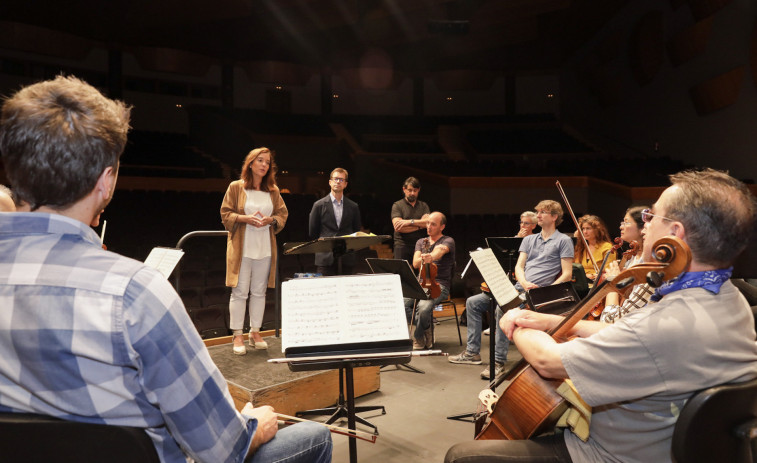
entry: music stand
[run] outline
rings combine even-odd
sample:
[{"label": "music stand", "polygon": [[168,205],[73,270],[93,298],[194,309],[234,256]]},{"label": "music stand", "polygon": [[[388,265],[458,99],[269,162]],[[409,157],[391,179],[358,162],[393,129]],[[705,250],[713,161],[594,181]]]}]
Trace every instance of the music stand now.
[{"label": "music stand", "polygon": [[[512,285],[507,278],[493,249],[488,248],[483,250],[473,251],[470,254],[480,271],[491,292],[485,293],[489,298],[489,312],[491,332],[489,342],[489,366],[490,388],[494,390],[495,374],[496,369],[495,364],[496,334],[497,327],[495,321],[495,310],[498,303],[504,312],[519,305],[521,301]],[[463,421],[474,422],[475,413],[466,413],[448,416],[447,419]]]},{"label": "music stand", "polygon": [[[521,237],[486,237],[485,241],[487,245],[493,252],[502,267],[508,274],[513,275],[515,265],[517,262],[517,257],[523,238]],[[515,260],[512,259],[516,256]]]},{"label": "music stand", "polygon": [[[408,262],[403,259],[393,259],[367,258],[366,261],[369,267],[374,274],[386,273],[400,275],[403,297],[414,299],[427,300],[429,297],[420,285]],[[408,364],[401,364],[397,363],[396,369],[406,368],[411,371],[418,373],[425,374],[425,371]]]},{"label": "music stand", "polygon": [[342,274],[342,257],[348,253],[363,249],[383,242],[391,239],[390,235],[363,235],[357,236],[347,235],[349,236],[327,237],[322,237],[308,242],[290,243],[283,244],[284,255],[297,254],[310,254],[332,252],[337,263],[338,273]]},{"label": "music stand", "polygon": [[[409,362],[412,355],[412,344],[405,330],[405,318],[401,295],[399,277],[394,275],[361,275],[352,276],[293,279],[282,284],[282,302],[287,310],[284,314],[282,348],[291,371],[339,369],[339,400],[334,407],[300,412],[296,415],[332,414],[327,423],[331,423],[342,417],[347,417],[349,429],[355,429],[356,422],[372,427],[377,436],[377,427],[357,416],[357,412],[380,410],[385,414],[384,406],[355,407],[353,368],[403,363]],[[349,442],[350,462],[357,463],[356,441],[353,437]],[[382,330],[374,330],[375,325],[384,326]]]}]

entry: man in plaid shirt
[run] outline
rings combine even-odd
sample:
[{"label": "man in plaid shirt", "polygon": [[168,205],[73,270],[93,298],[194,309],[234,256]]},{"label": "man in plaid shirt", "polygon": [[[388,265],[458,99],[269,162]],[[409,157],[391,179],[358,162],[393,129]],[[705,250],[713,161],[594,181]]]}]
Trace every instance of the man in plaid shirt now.
[{"label": "man in plaid shirt", "polygon": [[268,462],[294,456],[290,461],[331,461],[331,439],[327,429],[311,423],[294,425],[277,433],[277,418],[271,407],[253,408],[249,403],[240,414],[235,410],[225,381],[211,359],[175,291],[161,274],[137,261],[103,250],[99,238],[88,225],[110,203],[116,183],[120,156],[126,143],[130,111],[123,103],[107,99],[94,88],[75,78],[60,77],[24,88],[4,103],[0,116],[0,148],[7,173],[17,198],[20,212],[0,214],[0,412],[30,412],[75,421],[144,428],[154,444],[161,461]]}]

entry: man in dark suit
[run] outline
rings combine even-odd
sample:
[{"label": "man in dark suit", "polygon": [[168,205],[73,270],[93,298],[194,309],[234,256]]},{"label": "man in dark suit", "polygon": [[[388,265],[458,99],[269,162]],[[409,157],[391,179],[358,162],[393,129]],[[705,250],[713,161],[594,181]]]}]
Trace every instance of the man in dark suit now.
[{"label": "man in dark suit", "polygon": [[[336,168],[331,172],[329,180],[330,194],[315,202],[309,216],[309,234],[311,239],[347,235],[355,233],[361,230],[360,212],[357,203],[344,196],[344,191],[347,187],[348,173],[344,168]],[[326,275],[338,275],[338,263],[332,252],[315,253],[315,263],[317,267],[317,272]],[[356,262],[355,254],[348,254],[343,256],[341,260],[342,268],[341,274],[351,275]]]}]

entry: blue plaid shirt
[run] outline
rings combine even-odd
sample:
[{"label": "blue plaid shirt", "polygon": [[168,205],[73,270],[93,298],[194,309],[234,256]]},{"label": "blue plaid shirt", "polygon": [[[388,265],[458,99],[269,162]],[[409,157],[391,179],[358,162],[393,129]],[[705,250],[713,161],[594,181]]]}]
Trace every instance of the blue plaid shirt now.
[{"label": "blue plaid shirt", "polygon": [[38,213],[0,213],[0,411],[38,413],[68,420],[145,428],[163,462],[186,461],[187,457],[204,462],[243,462],[257,424],[257,420],[245,418],[235,410],[225,380],[212,361],[175,291],[160,273],[137,261],[103,250],[98,236],[90,227],[61,215]]}]

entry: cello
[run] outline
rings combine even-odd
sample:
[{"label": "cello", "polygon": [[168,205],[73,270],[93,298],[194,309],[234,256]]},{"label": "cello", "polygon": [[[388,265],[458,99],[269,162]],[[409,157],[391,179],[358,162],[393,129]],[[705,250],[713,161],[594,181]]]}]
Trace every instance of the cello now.
[{"label": "cello", "polygon": [[[487,421],[478,421],[476,440],[501,439],[515,440],[526,439],[551,429],[568,407],[567,403],[556,391],[564,380],[541,377],[524,358],[509,371],[492,382],[489,389],[482,391],[479,397],[487,408],[488,414],[481,417]],[[664,237],[654,244],[653,257],[657,262],[640,264],[623,271],[613,281],[604,280],[556,326],[548,332],[556,342],[565,342],[570,329],[588,313],[609,291],[616,291],[625,296],[635,284],[646,282],[655,287],[677,276],[690,266],[691,256],[688,246],[681,240],[675,237]],[[499,397],[492,391],[505,381],[510,381]]]}]

